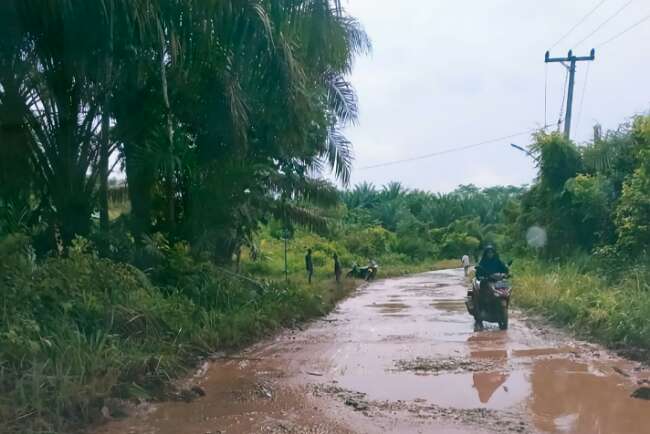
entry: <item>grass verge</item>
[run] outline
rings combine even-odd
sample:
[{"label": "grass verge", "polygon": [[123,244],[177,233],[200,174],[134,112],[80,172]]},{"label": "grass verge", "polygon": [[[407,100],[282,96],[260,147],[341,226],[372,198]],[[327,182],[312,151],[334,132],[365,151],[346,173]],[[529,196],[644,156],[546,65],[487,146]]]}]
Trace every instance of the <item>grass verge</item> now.
[{"label": "grass verge", "polygon": [[514,283],[515,287],[514,300],[517,306],[534,311],[555,323],[568,327],[579,336],[595,339],[614,349],[628,349],[630,354],[647,355],[650,348],[650,305],[648,271],[641,269],[627,271],[619,281],[612,283],[599,276],[597,271],[589,270],[572,263],[560,264],[549,264],[531,260],[517,263],[514,272]]}]

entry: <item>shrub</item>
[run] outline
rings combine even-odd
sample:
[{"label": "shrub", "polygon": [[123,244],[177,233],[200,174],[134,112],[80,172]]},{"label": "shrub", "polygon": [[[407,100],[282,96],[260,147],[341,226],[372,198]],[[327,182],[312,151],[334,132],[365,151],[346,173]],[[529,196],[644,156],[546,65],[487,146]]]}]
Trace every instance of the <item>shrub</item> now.
[{"label": "shrub", "polygon": [[351,253],[367,258],[374,258],[390,252],[390,246],[394,244],[395,240],[395,235],[387,230],[380,226],[374,226],[372,227],[353,231],[348,233],[345,239],[345,245]]}]

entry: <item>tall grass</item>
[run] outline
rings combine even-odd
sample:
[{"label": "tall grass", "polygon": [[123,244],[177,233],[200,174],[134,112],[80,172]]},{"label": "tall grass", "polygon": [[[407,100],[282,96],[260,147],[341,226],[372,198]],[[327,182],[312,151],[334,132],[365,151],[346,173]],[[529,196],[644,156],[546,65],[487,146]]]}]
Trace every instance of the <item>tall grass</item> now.
[{"label": "tall grass", "polygon": [[593,337],[614,348],[631,346],[650,350],[650,271],[642,267],[627,270],[618,281],[613,283],[606,277],[606,270],[598,269],[569,261],[562,264],[550,264],[532,260],[521,262],[515,266],[514,280],[515,286],[514,300],[517,305],[534,311],[559,324],[566,325],[580,335]]}]

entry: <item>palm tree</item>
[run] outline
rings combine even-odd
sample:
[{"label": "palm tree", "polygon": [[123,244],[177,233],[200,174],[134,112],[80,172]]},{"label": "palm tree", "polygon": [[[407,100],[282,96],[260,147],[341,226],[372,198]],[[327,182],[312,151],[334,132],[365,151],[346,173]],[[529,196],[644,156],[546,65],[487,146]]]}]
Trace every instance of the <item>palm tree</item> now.
[{"label": "palm tree", "polygon": [[[97,52],[97,39],[91,36],[80,38],[82,34],[94,35],[92,23],[99,19],[92,8],[57,7],[56,2],[27,1],[12,3],[9,8],[16,23],[14,38],[16,51],[20,53],[19,68],[26,74],[16,78],[20,80],[15,88],[20,107],[14,108],[20,115],[20,123],[29,131],[28,154],[38,177],[37,187],[45,200],[44,207],[49,210],[65,241],[69,242],[75,234],[86,234],[90,231],[89,220],[93,207],[93,195],[95,186],[97,157],[95,139],[99,124],[98,120],[99,108],[95,102],[100,93],[95,81],[96,65],[92,59]],[[2,87],[11,89],[12,85],[4,75]]]},{"label": "palm tree", "polygon": [[369,209],[375,207],[379,200],[378,192],[376,188],[372,183],[363,182],[354,186],[352,190],[347,191],[344,195],[344,201],[349,209],[360,208]]},{"label": "palm tree", "polygon": [[13,77],[4,67],[0,81],[0,87],[9,91],[11,98],[3,98],[0,104],[16,118],[14,122],[27,132],[25,153],[35,173],[35,187],[43,214],[61,234],[67,244],[76,234],[87,235],[90,229],[90,216],[95,207],[97,182],[100,178],[102,226],[106,227],[108,160],[111,151],[108,132],[110,123],[108,101],[111,90],[113,33],[118,21],[121,29],[132,27],[146,8],[143,2],[130,2],[126,0],[104,0],[97,2],[44,0],[9,0],[3,3],[3,14],[13,25],[3,27],[3,41],[12,43],[4,48],[13,53]]},{"label": "palm tree", "polygon": [[0,209],[9,207],[22,209],[29,206],[29,197],[36,175],[31,164],[29,156],[30,137],[29,132],[22,120],[21,112],[24,106],[22,88],[28,69],[24,59],[26,47],[26,42],[20,35],[16,14],[15,5],[9,2],[0,2]]},{"label": "palm tree", "polygon": [[[38,194],[67,243],[77,234],[89,234],[90,217],[99,202],[101,228],[107,229],[107,187],[110,155],[117,151],[126,171],[136,236],[157,227],[175,236],[197,238],[215,222],[204,211],[206,197],[219,202],[219,224],[224,234],[238,233],[265,213],[276,213],[280,203],[288,216],[289,203],[296,221],[317,223],[316,215],[297,203],[330,196],[331,186],[314,181],[327,168],[345,185],[349,180],[352,157],[351,144],[341,132],[345,125],[356,122],[358,114],[356,95],[346,77],[356,56],[370,49],[369,41],[357,21],[345,14],[337,0],[176,0],[168,2],[149,0],[101,0],[93,3],[80,0],[9,0],[2,5],[9,25],[3,29],[3,53],[14,53],[12,67],[0,73],[0,123],[4,113],[18,114],[17,124],[25,128],[30,163],[35,169]],[[263,193],[268,200],[261,200],[245,191]]]},{"label": "palm tree", "polygon": [[390,201],[399,199],[405,196],[409,191],[399,182],[393,181],[383,186],[381,194],[383,199]]}]

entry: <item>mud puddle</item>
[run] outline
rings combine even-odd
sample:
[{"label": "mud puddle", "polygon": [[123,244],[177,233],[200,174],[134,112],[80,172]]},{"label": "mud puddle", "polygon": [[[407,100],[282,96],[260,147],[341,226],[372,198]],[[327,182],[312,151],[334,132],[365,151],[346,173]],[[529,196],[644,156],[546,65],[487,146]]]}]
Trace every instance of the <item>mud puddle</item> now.
[{"label": "mud puddle", "polygon": [[650,433],[650,401],[630,396],[641,387],[650,387],[650,373],[641,365],[616,357],[599,347],[573,340],[551,329],[540,328],[514,312],[509,331],[499,331],[495,326],[476,334],[472,328],[472,319],[463,309],[465,286],[462,271],[450,270],[375,282],[345,301],[329,317],[311,324],[302,331],[288,331],[232,357],[212,362],[189,384],[201,387],[207,394],[191,403],[173,402],[150,405],[131,418],[112,422],[95,432],[102,434],[304,433],[439,433],[529,432],[552,433]]}]

